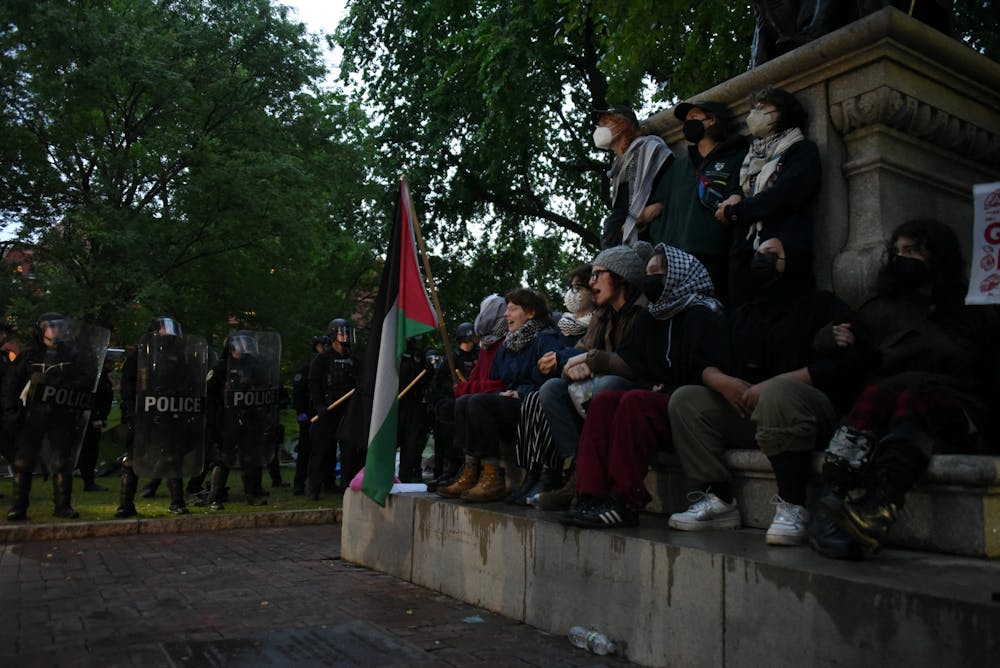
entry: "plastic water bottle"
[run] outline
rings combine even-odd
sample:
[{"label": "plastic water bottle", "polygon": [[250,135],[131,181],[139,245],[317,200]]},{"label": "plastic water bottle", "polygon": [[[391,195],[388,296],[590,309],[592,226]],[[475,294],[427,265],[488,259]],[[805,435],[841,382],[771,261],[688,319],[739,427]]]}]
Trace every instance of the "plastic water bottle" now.
[{"label": "plastic water bottle", "polygon": [[568,636],[571,644],[579,648],[585,649],[596,655],[603,655],[614,654],[616,651],[616,645],[603,634],[596,630],[574,625],[569,631]]}]

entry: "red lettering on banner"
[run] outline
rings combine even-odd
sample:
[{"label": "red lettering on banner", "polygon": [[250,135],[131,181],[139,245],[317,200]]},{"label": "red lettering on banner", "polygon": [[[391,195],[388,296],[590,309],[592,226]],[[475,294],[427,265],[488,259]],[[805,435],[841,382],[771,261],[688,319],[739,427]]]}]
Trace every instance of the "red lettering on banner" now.
[{"label": "red lettering on banner", "polygon": [[995,222],[986,226],[984,230],[984,237],[987,243],[992,244],[1000,244],[1000,222]]}]

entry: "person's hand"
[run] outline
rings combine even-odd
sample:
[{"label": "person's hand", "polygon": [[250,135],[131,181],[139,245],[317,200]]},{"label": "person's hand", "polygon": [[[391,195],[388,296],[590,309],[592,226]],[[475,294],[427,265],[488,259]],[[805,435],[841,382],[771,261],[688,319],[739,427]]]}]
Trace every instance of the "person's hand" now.
[{"label": "person's hand", "polygon": [[718,206],[714,217],[721,222],[727,222],[725,211],[727,206],[738,204],[743,199],[741,195],[734,194],[721,202]]},{"label": "person's hand", "polygon": [[551,351],[546,353],[538,360],[537,364],[539,369],[543,375],[547,375],[554,371],[558,363],[556,353]]},{"label": "person's hand", "polygon": [[504,397],[515,398],[519,398],[519,394],[517,390],[506,390],[499,393],[500,396]]},{"label": "person's hand", "polygon": [[742,417],[748,417],[750,412],[745,405],[744,394],[751,386],[744,380],[731,376],[726,376],[718,381],[714,387],[736,411]]},{"label": "person's hand", "polygon": [[741,397],[741,402],[743,407],[746,412],[747,416],[756,408],[761,393],[767,382],[766,381],[749,386],[744,392]]},{"label": "person's hand", "polygon": [[851,323],[843,323],[838,325],[834,325],[832,329],[834,340],[837,346],[842,348],[850,346],[855,343],[855,338],[851,329]]},{"label": "person's hand", "polygon": [[570,381],[580,381],[588,379],[593,375],[591,370],[586,362],[583,362],[570,367],[565,368],[565,374]]}]

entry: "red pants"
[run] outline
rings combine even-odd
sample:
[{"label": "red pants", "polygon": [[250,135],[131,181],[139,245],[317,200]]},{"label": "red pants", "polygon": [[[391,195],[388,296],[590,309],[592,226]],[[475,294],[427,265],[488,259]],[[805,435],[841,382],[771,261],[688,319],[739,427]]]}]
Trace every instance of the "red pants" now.
[{"label": "red pants", "polygon": [[613,492],[633,508],[641,509],[652,499],[644,484],[650,460],[658,447],[669,448],[670,436],[667,409],[670,395],[646,390],[606,391],[594,396],[589,405],[580,440],[576,466],[577,493],[581,496],[604,498]]}]

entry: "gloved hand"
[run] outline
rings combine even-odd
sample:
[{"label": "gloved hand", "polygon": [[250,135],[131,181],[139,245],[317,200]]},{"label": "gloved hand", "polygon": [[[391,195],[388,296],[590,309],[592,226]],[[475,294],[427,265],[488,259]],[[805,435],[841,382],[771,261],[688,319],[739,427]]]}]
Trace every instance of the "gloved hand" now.
[{"label": "gloved hand", "polygon": [[308,414],[303,412],[304,413],[299,413],[297,416],[297,421],[300,423],[305,423],[309,421],[309,417]]}]

